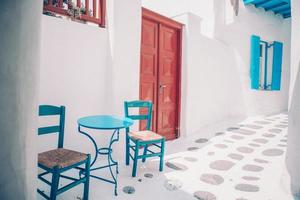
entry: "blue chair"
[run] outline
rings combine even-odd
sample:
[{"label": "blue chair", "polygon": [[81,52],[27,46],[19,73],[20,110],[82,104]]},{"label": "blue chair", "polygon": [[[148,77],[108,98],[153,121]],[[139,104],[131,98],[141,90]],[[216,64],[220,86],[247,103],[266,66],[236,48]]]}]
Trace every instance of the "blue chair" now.
[{"label": "blue chair", "polygon": [[[40,105],[39,108],[39,116],[52,116],[56,115],[59,116],[59,125],[55,126],[41,127],[38,130],[38,135],[43,135],[47,134],[58,133],[58,148],[56,149],[44,152],[38,154],[38,166],[45,171],[40,174],[38,174],[38,178],[42,181],[47,184],[51,187],[50,196],[47,196],[43,190],[37,189],[37,192],[46,199],[51,200],[55,200],[58,195],[82,183],[84,184],[84,192],[83,199],[88,200],[89,190],[90,164],[90,155],[66,149],[63,148],[64,136],[65,114],[65,106],[58,107],[49,105]],[[64,175],[63,173],[71,169],[77,169],[84,173],[84,177],[75,178]],[[73,181],[65,186],[59,188],[59,182],[60,178],[64,178]],[[52,182],[48,181],[44,176],[48,174],[52,174]],[[84,168],[79,165],[85,165]]]},{"label": "blue chair", "polygon": [[[127,102],[127,100],[124,104],[125,112],[125,116],[133,120],[146,120],[146,130],[142,131],[132,131],[128,128],[126,128],[126,165],[129,165],[130,157],[133,161],[132,177],[136,177],[137,169],[137,165],[138,159],[142,159],[142,162],[145,162],[147,157],[153,157],[157,156],[160,157],[160,162],[159,171],[163,170],[164,151],[165,143],[165,138],[157,133],[150,131],[152,115],[152,103],[147,101],[135,101]],[[133,115],[129,114],[129,108],[139,108],[145,110],[146,113],[144,114]],[[143,152],[140,156],[139,154],[139,150],[144,147]],[[149,146],[156,148],[158,150],[149,150]],[[131,149],[134,154],[131,154]]]}]

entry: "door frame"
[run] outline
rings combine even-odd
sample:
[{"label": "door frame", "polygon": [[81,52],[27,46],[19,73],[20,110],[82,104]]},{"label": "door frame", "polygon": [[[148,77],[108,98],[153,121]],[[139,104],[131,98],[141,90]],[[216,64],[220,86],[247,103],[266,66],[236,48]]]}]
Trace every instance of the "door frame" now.
[{"label": "door frame", "polygon": [[[176,95],[177,105],[176,125],[177,125],[176,129],[175,138],[176,140],[181,134],[181,86],[182,76],[181,78],[182,72],[182,48],[183,46],[182,41],[183,27],[184,25],[174,20],[154,12],[150,10],[143,7],[142,8],[142,19],[144,18],[149,20],[154,21],[169,27],[176,29],[178,32],[178,38],[177,42],[178,46],[178,58],[177,63],[178,61],[177,70],[177,83],[176,87],[177,89]],[[139,97],[141,98],[140,88],[141,84],[141,80],[140,79],[139,88]],[[157,63],[160,60],[158,59]]]}]

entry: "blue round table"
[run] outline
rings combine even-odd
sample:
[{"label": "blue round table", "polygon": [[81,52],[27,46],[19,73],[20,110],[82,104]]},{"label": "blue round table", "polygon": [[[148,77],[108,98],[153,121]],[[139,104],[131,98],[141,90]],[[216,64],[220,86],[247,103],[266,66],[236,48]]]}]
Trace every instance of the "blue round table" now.
[{"label": "blue round table", "polygon": [[[90,171],[98,170],[106,168],[109,168],[110,173],[112,177],[112,180],[107,179],[94,175],[90,175],[90,177],[96,178],[106,182],[111,183],[115,185],[115,195],[117,195],[117,183],[118,165],[117,161],[113,160],[112,155],[112,143],[119,141],[119,133],[120,129],[126,128],[134,124],[132,119],[126,118],[122,118],[114,116],[108,115],[98,115],[96,116],[90,116],[81,118],[77,121],[78,123],[78,132],[88,137],[92,142],[94,146],[95,150],[95,155],[94,159],[91,164],[91,168]],[[86,132],[82,131],[82,127],[90,129],[105,130],[114,130],[110,139],[109,147],[105,148],[99,148],[94,138]],[[108,165],[97,167],[92,168],[98,158],[98,155],[108,155]],[[112,168],[114,166],[116,166],[116,172],[114,175]]]}]

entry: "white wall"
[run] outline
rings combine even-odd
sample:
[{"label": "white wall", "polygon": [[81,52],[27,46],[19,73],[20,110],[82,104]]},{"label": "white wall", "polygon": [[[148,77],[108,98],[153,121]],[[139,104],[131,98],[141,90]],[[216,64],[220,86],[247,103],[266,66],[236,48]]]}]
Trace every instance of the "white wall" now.
[{"label": "white wall", "polygon": [[[140,9],[142,4],[137,0],[116,0],[107,2],[107,28],[101,28],[62,19],[46,16],[42,16],[42,57],[40,87],[41,90],[39,104],[66,105],[66,119],[65,142],[66,147],[85,152],[93,152],[94,150],[91,142],[84,136],[79,134],[77,130],[77,119],[83,116],[102,114],[112,114],[123,116],[123,101],[126,99],[130,100],[138,98],[139,76],[139,63],[141,16]],[[42,151],[53,147],[56,143],[56,138],[50,136],[50,141],[47,137],[39,139],[39,150]],[[96,137],[101,145],[107,145],[110,134],[107,134]],[[115,148],[120,149],[120,157],[124,158],[123,151],[125,147],[123,144],[123,135],[121,135],[122,142]]]},{"label": "white wall", "polygon": [[[113,54],[112,59],[112,67],[110,68],[111,80],[113,80],[112,92],[112,98],[110,102],[113,106],[111,112],[120,116],[124,116],[124,100],[135,100],[139,99],[139,81],[140,59],[140,49],[141,27],[141,0],[115,0],[109,3],[113,4],[113,22],[109,28],[112,29],[109,36],[113,38],[113,44],[111,44]],[[125,141],[124,143],[125,135],[123,129],[120,137],[120,141],[114,149],[116,155],[121,163],[125,158]]]},{"label": "white wall", "polygon": [[[225,21],[225,24],[216,30],[216,37],[227,44],[235,52],[236,58],[235,57],[236,66],[240,73],[242,89],[247,111],[247,116],[272,114],[287,110],[290,66],[290,19],[283,19],[279,16],[276,16],[272,13],[257,9],[252,6],[246,7],[242,4],[240,7],[240,12],[238,17],[233,17],[233,20]],[[282,82],[280,91],[254,91],[249,89],[250,85],[249,73],[250,59],[250,35],[255,34],[261,36],[263,40],[272,41],[280,41],[284,43],[282,73]],[[224,15],[227,16],[232,12],[231,7],[224,6]]]},{"label": "white wall", "polygon": [[[108,113],[111,105],[109,103],[110,96],[107,85],[110,84],[106,75],[108,55],[108,34],[106,29],[104,29],[48,16],[42,15],[42,32],[40,86],[40,97],[39,104],[62,105],[66,105],[66,123],[65,144],[71,148],[81,149],[84,145],[86,141],[77,131],[77,119],[80,117],[93,114]],[[40,150],[44,150],[49,147],[40,138]]]},{"label": "white wall", "polygon": [[40,24],[42,8],[42,2],[38,0],[21,1],[13,0],[1,1],[2,10],[0,14],[0,41],[1,45],[0,54],[0,109],[1,117],[0,124],[1,128],[0,137],[1,137],[0,162],[1,173],[0,178],[0,199],[4,199],[15,200],[15,199],[30,200],[36,199],[36,141],[37,103],[38,93],[37,88],[38,82],[39,62]]},{"label": "white wall", "polygon": [[300,75],[299,71],[300,63],[300,55],[299,57],[300,49],[300,43],[299,45],[300,37],[300,15],[299,10],[300,2],[296,0],[292,0],[292,32],[291,55],[291,76],[290,95],[289,122],[288,135],[287,160],[287,167],[290,174],[291,180],[291,189],[294,194],[300,196],[300,176],[299,172],[300,164],[299,154],[300,148],[300,137],[299,133],[300,129]]},{"label": "white wall", "polygon": [[114,0],[113,33],[113,58],[112,56],[113,63],[112,74],[112,78],[114,82],[113,89],[114,112],[120,115],[124,115],[124,107],[123,102],[126,100],[135,100],[139,98],[139,81],[140,59],[140,49],[141,27],[141,1],[137,0]]},{"label": "white wall", "polygon": [[[297,9],[297,5],[298,7],[300,3],[299,1],[291,0],[292,6],[292,16],[293,14],[292,21],[292,30],[291,41],[292,39],[291,46],[291,73],[290,92],[290,96],[291,98],[296,84],[297,83],[295,83],[299,68],[300,58],[300,47],[299,43],[300,39],[300,30],[299,26],[300,22],[300,16],[299,9]],[[289,99],[292,100],[292,98]]]},{"label": "white wall", "polygon": [[[290,34],[290,19],[284,20],[280,17],[252,7],[245,7],[242,3],[240,6],[240,12],[238,17],[234,16],[232,7],[227,3],[231,1],[219,0],[210,1],[202,0],[187,0],[186,2],[169,0],[162,2],[158,0],[144,0],[142,5],[148,8],[186,24],[185,30],[183,74],[183,110],[182,119],[183,133],[188,134],[196,132],[202,127],[227,118],[233,118],[240,119],[248,116],[259,115],[266,115],[287,110],[289,78]],[[284,42],[284,54],[282,78],[282,87],[281,91],[255,91],[250,89],[250,36],[254,34],[260,35],[263,39],[273,41],[275,40]]]},{"label": "white wall", "polygon": [[214,25],[215,17],[213,14],[214,12],[214,1],[212,0],[184,0],[186,1],[178,0],[166,0],[162,1],[158,0],[142,0],[142,6],[150,9],[156,12],[169,17],[172,18],[176,17],[176,16],[184,14],[188,12],[192,13],[199,16],[203,19],[204,19],[201,25],[202,32],[207,36],[212,37],[212,36],[214,32],[215,23]]},{"label": "white wall", "polygon": [[237,113],[244,108],[241,92],[241,86],[239,83],[239,75],[236,68],[226,66],[234,66],[234,52],[223,43],[217,40],[212,40],[201,35],[201,29],[200,24],[201,18],[191,13],[188,13],[175,18],[185,24],[185,41],[186,51],[184,56],[186,62],[183,66],[183,80],[184,85],[182,89],[183,91],[182,99],[183,105],[183,113],[186,115],[181,119],[183,123],[183,133],[189,134],[195,132],[203,126],[219,121],[223,120],[228,117],[230,113]]}]

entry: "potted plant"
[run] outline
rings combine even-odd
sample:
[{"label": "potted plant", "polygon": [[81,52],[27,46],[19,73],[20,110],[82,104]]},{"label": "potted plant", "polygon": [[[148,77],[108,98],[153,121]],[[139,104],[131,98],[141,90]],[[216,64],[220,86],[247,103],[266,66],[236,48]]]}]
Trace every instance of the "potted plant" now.
[{"label": "potted plant", "polygon": [[68,10],[67,12],[71,19],[74,20],[78,19],[80,16],[80,8],[76,6],[75,5],[72,1],[68,1]]}]

